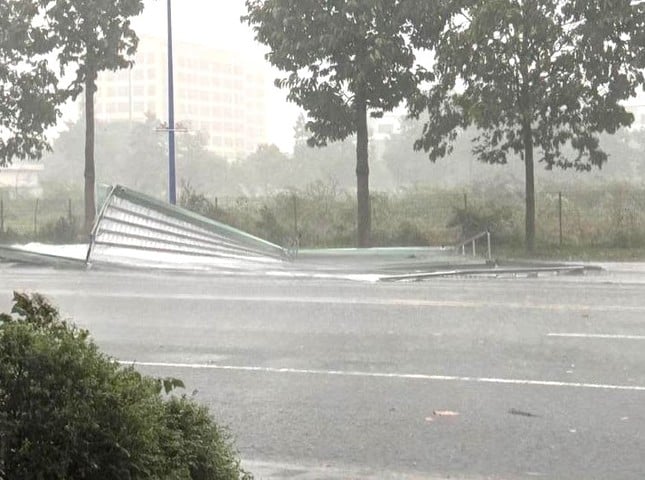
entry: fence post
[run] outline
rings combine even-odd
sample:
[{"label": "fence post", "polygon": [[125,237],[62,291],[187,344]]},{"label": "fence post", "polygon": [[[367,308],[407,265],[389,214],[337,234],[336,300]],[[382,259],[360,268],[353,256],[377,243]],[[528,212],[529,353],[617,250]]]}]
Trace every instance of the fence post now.
[{"label": "fence post", "polygon": [[73,222],[72,205],[72,201],[70,197],[68,200],[68,221],[70,226],[71,226]]},{"label": "fence post", "polygon": [[0,233],[4,233],[4,203],[3,198],[4,197],[0,196]]},{"label": "fence post", "polygon": [[464,199],[464,211],[467,212],[468,210],[468,196],[466,192],[465,191],[463,195]]},{"label": "fence post", "polygon": [[36,199],[34,213],[34,237],[38,236],[37,235],[38,229],[38,215],[39,203],[39,199]]},{"label": "fence post", "polygon": [[563,235],[562,214],[562,192],[559,192],[558,199],[559,221],[559,244],[561,248],[563,244]]},{"label": "fence post", "polygon": [[298,218],[297,201],[297,197],[295,193],[293,196],[293,203],[294,223],[294,234],[297,239],[298,236]]}]

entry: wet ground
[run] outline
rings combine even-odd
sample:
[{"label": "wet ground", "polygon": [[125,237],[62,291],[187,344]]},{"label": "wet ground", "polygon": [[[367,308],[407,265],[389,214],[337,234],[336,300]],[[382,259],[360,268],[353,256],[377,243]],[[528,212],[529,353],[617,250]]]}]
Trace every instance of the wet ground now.
[{"label": "wet ground", "polygon": [[0,264],[0,310],[7,311],[13,289],[44,292],[81,326],[89,328],[101,348],[121,361],[136,363],[146,373],[184,378],[189,393],[210,406],[218,420],[230,426],[247,466],[261,478],[332,479],[350,478],[579,479],[642,479],[645,474],[645,306],[645,265],[607,264],[607,271],[579,276],[500,275],[496,278],[443,278],[411,283],[378,283],[331,279],[296,279],[259,275],[227,276],[112,270],[61,270]]}]

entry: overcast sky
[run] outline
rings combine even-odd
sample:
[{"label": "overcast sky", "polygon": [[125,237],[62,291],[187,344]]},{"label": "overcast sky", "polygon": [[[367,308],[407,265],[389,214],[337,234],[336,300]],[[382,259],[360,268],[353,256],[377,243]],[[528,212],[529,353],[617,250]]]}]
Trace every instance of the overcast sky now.
[{"label": "overcast sky", "polygon": [[[236,50],[263,59],[264,47],[253,40],[253,35],[248,25],[240,23],[239,17],[245,13],[244,0],[172,0],[173,32],[175,41],[188,41],[226,49]],[[268,107],[271,118],[267,125],[269,142],[278,145],[282,151],[291,151],[293,144],[293,125],[299,111],[295,106],[285,101],[286,91],[281,91],[269,85],[270,90]],[[167,31],[166,0],[145,0],[145,9],[142,15],[133,22],[138,33],[160,36],[165,36]],[[271,82],[276,74],[272,73],[270,77]],[[275,121],[276,115],[281,121]]]}]

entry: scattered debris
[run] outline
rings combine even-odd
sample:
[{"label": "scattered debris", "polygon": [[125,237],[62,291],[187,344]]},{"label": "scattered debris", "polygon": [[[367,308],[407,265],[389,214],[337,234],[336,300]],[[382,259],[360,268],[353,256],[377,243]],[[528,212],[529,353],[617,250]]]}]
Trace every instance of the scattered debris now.
[{"label": "scattered debris", "polygon": [[532,418],[539,418],[539,415],[534,414],[532,413],[519,410],[513,408],[508,411],[509,414],[514,415]]},{"label": "scattered debris", "polygon": [[459,412],[452,411],[448,410],[436,410],[434,411],[433,412],[433,416],[440,417],[449,417],[460,416]]}]

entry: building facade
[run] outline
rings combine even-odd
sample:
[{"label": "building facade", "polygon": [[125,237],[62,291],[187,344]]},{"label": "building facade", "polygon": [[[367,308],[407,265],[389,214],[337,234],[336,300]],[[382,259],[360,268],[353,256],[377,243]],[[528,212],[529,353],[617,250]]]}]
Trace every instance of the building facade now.
[{"label": "building facade", "polygon": [[[196,44],[174,42],[175,119],[190,131],[202,131],[207,135],[209,148],[219,154],[231,159],[243,157],[256,150],[258,145],[267,142],[267,94],[270,83],[266,65],[261,61],[246,55]],[[133,68],[112,72],[102,72],[98,78],[95,111],[96,119],[100,121],[143,121],[148,116],[153,116],[161,122],[167,121],[167,50],[165,40],[153,37],[141,37]]]}]

